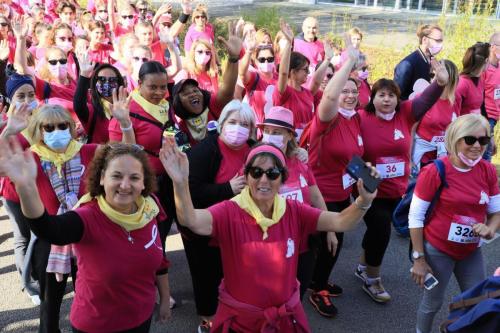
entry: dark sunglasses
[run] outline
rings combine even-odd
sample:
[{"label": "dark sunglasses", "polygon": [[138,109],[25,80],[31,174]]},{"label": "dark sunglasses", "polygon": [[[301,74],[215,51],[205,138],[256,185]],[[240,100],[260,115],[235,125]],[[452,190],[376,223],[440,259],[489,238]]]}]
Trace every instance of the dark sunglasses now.
[{"label": "dark sunglasses", "polygon": [[53,66],[57,65],[58,61],[61,65],[67,64],[67,59],[55,59],[53,60],[48,60],[48,63],[51,65],[55,65]]},{"label": "dark sunglasses", "polygon": [[41,126],[44,131],[48,133],[53,132],[57,126],[58,131],[59,130],[65,130],[69,127],[69,123],[65,122],[67,123],[60,123],[56,125],[48,124],[43,125]]},{"label": "dark sunglasses", "polygon": [[126,18],[130,19],[133,19],[134,17],[134,15],[124,15],[120,16],[124,19],[128,19]]},{"label": "dark sunglasses", "polygon": [[4,22],[2,22],[1,21],[0,26],[4,27],[8,26],[8,23]]},{"label": "dark sunglasses", "polygon": [[265,63],[267,61],[269,63],[273,63],[275,59],[274,57],[261,57],[257,58],[258,62],[261,63]]},{"label": "dark sunglasses", "polygon": [[108,82],[109,83],[114,83],[118,82],[118,78],[116,77],[112,77],[98,76],[96,80],[102,83]]},{"label": "dark sunglasses", "polygon": [[329,74],[331,73],[327,74],[326,73],[326,77],[329,81],[334,75],[335,74]]},{"label": "dark sunglasses", "polygon": [[198,15],[200,16],[195,16],[195,19],[206,18],[206,16],[202,15]]},{"label": "dark sunglasses", "polygon": [[262,168],[258,167],[249,167],[248,172],[251,176],[251,177],[255,179],[260,179],[265,173],[269,180],[276,180],[282,174],[282,170],[281,169],[277,167],[271,168],[267,170],[264,171]]},{"label": "dark sunglasses", "polygon": [[141,60],[143,62],[147,62],[150,60],[147,58],[133,57],[134,62],[135,61],[139,61]]},{"label": "dark sunglasses", "polygon": [[474,145],[476,142],[477,140],[481,146],[484,146],[489,144],[491,139],[489,136],[483,136],[478,138],[473,136],[467,136],[463,137],[465,143],[470,146]]}]

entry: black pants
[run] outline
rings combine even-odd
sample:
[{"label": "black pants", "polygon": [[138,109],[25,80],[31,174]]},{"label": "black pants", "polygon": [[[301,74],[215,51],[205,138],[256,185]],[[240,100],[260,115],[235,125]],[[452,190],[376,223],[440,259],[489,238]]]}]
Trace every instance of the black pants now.
[{"label": "black pants", "polygon": [[203,316],[213,316],[216,312],[218,301],[218,288],[223,277],[221,256],[219,247],[209,246],[210,237],[198,236],[187,237],[183,236],[182,238],[192,279],[193,289],[196,307],[198,315]]},{"label": "black pants", "polygon": [[[147,333],[151,330],[150,329],[152,318],[152,316],[140,325],[134,328],[122,331],[116,332],[114,333]],[[72,326],[72,332],[75,333],[86,333],[83,331],[81,331]]]},{"label": "black pants", "polygon": [[365,215],[364,220],[367,228],[362,242],[362,246],[365,252],[365,257],[366,263],[370,266],[377,267],[381,265],[383,260],[384,255],[390,240],[392,214],[400,199],[384,198],[376,198],[372,203],[372,205]]},{"label": "black pants", "polygon": [[319,242],[319,234],[309,235],[308,244],[308,251],[299,254],[297,270],[297,279],[300,284],[300,299],[302,299],[305,293],[309,287],[313,277],[313,273],[316,263],[316,259],[318,254]]},{"label": "black pants", "polygon": [[[313,290],[318,291],[326,289],[330,275],[336,262],[339,257],[342,248],[344,233],[341,232],[335,233],[338,241],[337,251],[333,257],[328,248],[327,239],[327,232],[320,232],[319,238],[320,240],[317,259],[313,275],[312,284]],[[350,206],[350,200],[348,199],[344,201],[326,203],[328,211],[339,212]]]}]

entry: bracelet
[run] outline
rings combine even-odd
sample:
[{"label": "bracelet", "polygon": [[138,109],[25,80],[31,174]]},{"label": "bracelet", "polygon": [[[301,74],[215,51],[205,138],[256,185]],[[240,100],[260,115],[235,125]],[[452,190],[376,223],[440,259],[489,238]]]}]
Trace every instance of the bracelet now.
[{"label": "bracelet", "polygon": [[353,203],[356,207],[357,208],[361,210],[366,211],[371,207],[371,202],[370,204],[366,206],[362,206],[357,202],[358,200],[357,198]]},{"label": "bracelet", "polygon": [[130,131],[134,128],[133,127],[132,121],[129,126],[125,128],[124,128],[120,126],[120,128],[122,132]]},{"label": "bracelet", "polygon": [[187,14],[183,13],[179,16],[178,20],[183,24],[184,24],[188,21],[190,14]]}]

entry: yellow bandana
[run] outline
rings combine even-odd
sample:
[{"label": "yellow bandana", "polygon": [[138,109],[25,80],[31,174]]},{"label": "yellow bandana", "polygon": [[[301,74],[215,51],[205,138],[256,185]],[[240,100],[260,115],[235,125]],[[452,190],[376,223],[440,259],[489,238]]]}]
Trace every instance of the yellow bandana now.
[{"label": "yellow bandana", "polygon": [[195,117],[189,118],[185,120],[188,128],[192,137],[197,141],[200,141],[204,139],[206,135],[209,109],[207,107],[202,113]]},{"label": "yellow bandana", "polygon": [[103,98],[101,98],[101,101],[105,115],[108,120],[112,118],[112,103],[111,103]]},{"label": "yellow bandana", "polygon": [[263,215],[261,211],[255,203],[252,198],[250,194],[249,188],[247,185],[241,192],[240,194],[231,199],[233,201],[237,203],[240,208],[244,210],[255,219],[257,224],[259,225],[263,232],[263,239],[266,239],[268,236],[267,231],[269,227],[273,225],[278,223],[283,216],[285,212],[286,208],[286,200],[278,195],[275,195],[273,207],[273,211],[272,218],[268,218]]},{"label": "yellow bandana", "polygon": [[117,211],[112,208],[105,199],[103,195],[100,195],[95,198],[91,197],[89,192],[80,199],[73,209],[78,208],[81,204],[89,202],[94,199],[96,199],[101,210],[110,220],[123,228],[128,232],[140,229],[146,225],[159,214],[160,210],[154,199],[150,196],[146,197],[140,196],[136,202],[138,208],[137,212],[130,214],[124,214]]},{"label": "yellow bandana", "polygon": [[34,144],[30,147],[31,151],[35,153],[39,156],[41,160],[52,162],[56,167],[58,173],[61,178],[62,176],[62,168],[63,164],[72,159],[80,150],[83,144],[73,139],[69,143],[67,148],[66,148],[65,152],[59,153],[51,150],[46,146],[41,143]]},{"label": "yellow bandana", "polygon": [[149,102],[141,96],[137,89],[133,91],[130,96],[133,100],[138,104],[149,114],[162,124],[165,124],[168,120],[169,103],[164,99],[157,105],[153,104]]}]

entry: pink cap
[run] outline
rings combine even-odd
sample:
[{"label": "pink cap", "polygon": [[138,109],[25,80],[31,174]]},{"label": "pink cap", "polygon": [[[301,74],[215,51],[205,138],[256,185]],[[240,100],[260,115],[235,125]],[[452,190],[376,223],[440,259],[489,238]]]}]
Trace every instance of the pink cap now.
[{"label": "pink cap", "polygon": [[275,106],[271,108],[265,115],[264,121],[261,123],[257,123],[256,126],[260,128],[267,125],[270,126],[279,127],[287,129],[295,133],[294,120],[293,112],[288,109],[281,106]]},{"label": "pink cap", "polygon": [[263,144],[251,150],[248,155],[245,164],[248,164],[252,159],[255,156],[262,153],[269,153],[273,155],[278,158],[281,162],[283,166],[286,166],[285,157],[282,151],[276,147],[268,144]]}]

